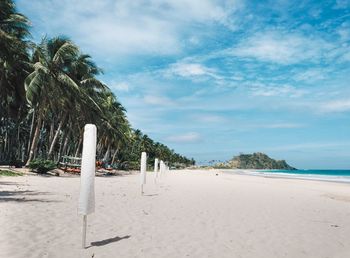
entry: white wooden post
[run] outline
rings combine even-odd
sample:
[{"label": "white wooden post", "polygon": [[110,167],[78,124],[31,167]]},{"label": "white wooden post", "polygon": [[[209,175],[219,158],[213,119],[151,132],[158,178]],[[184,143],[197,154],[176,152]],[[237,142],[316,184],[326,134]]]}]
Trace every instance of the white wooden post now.
[{"label": "white wooden post", "polygon": [[95,210],[95,198],[94,187],[96,164],[96,141],[97,133],[96,126],[92,124],[87,124],[84,128],[83,146],[81,167],[80,186],[80,193],[78,207],[78,214],[83,215],[83,221],[82,244],[82,248],[86,248],[86,235],[87,219],[87,215],[93,213]]},{"label": "white wooden post", "polygon": [[160,172],[159,177],[163,177],[164,175],[164,163],[161,159],[160,164]]},{"label": "white wooden post", "polygon": [[144,192],[143,189],[145,183],[146,185],[146,177],[147,161],[147,157],[146,152],[142,152],[141,157],[140,168],[141,184],[141,192],[142,196]]},{"label": "white wooden post", "polygon": [[158,162],[159,164],[158,158],[155,158],[154,164],[154,168],[155,178],[154,176],[155,184],[157,182],[158,174]]}]

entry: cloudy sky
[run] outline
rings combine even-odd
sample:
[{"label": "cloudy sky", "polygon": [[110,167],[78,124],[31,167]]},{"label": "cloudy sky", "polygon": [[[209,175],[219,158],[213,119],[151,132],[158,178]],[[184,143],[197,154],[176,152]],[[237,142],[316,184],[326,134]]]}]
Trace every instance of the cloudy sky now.
[{"label": "cloudy sky", "polygon": [[18,9],[32,20],[32,34],[35,42],[44,36],[66,35],[80,46],[83,51],[92,55],[104,72],[100,79],[110,86],[127,110],[132,126],[140,129],[151,137],[200,162],[211,160],[226,160],[239,153],[264,152],[277,159],[286,159],[290,164],[299,168],[350,168],[350,0],[297,1],[193,0],[119,0],[16,0]]}]

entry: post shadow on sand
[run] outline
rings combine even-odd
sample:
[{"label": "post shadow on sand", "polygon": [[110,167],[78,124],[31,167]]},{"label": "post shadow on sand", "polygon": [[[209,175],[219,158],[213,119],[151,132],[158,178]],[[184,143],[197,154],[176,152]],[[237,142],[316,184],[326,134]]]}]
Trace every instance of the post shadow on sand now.
[{"label": "post shadow on sand", "polygon": [[1,181],[0,180],[0,185],[13,185],[20,186],[25,185],[23,183],[15,182]]},{"label": "post shadow on sand", "polygon": [[158,196],[160,194],[156,193],[154,194],[143,194],[143,196],[148,196],[149,197],[154,196]]},{"label": "post shadow on sand", "polygon": [[17,202],[59,202],[55,200],[54,200],[39,198],[33,198],[33,197],[50,195],[50,193],[46,192],[41,192],[26,190],[7,190],[3,191],[0,191],[0,203],[3,202],[12,202],[10,201]]},{"label": "post shadow on sand", "polygon": [[92,247],[93,246],[102,246],[112,243],[120,241],[124,239],[127,239],[131,237],[130,235],[125,235],[127,236],[120,237],[118,236],[111,238],[99,241],[91,242],[91,244],[88,248]]}]

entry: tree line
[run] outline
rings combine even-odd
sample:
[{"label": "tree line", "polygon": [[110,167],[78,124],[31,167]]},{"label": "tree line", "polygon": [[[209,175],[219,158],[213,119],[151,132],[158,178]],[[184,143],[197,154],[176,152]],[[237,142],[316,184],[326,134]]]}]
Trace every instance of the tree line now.
[{"label": "tree line", "polygon": [[132,128],[127,118],[125,109],[108,87],[96,77],[102,72],[89,55],[82,52],[76,44],[66,37],[60,36],[52,38],[44,37],[38,45],[30,40],[30,22],[26,16],[17,12],[14,2],[10,0],[0,0],[0,163],[23,162],[27,165],[33,160],[39,158],[52,160],[57,162],[64,156],[79,156],[82,148],[83,126],[88,123],[96,124],[98,132],[97,158],[115,166],[133,168],[138,166],[142,150],[148,153],[150,163],[157,157],[170,163],[185,166],[193,165],[195,161],[176,153],[163,144],[154,141],[140,131]]}]

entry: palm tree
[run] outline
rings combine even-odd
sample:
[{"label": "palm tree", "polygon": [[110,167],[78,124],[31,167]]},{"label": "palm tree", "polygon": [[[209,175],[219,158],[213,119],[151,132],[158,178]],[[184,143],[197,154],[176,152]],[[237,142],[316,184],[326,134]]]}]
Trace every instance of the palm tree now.
[{"label": "palm tree", "polygon": [[[62,98],[59,109],[63,111],[59,113],[58,121],[60,121],[57,129],[50,143],[50,147],[48,153],[49,158],[52,156],[55,145],[57,141],[63,125],[66,121],[68,116],[77,116],[77,112],[69,112],[69,110],[77,110],[77,106],[82,104],[85,102],[79,101],[85,98],[89,99],[88,95],[89,96],[93,95],[97,91],[106,89],[106,86],[93,77],[97,75],[102,71],[92,61],[90,55],[81,54],[74,56],[66,65],[66,72],[69,77],[79,86],[80,91],[80,95],[71,95],[66,98]],[[85,105],[85,108],[81,109],[91,111],[90,105]],[[82,137],[79,137],[80,145],[78,142],[77,152],[81,144]],[[88,112],[79,113],[79,117],[83,114],[87,114]],[[92,99],[91,102],[95,102]],[[77,102],[77,97],[79,98]],[[77,130],[81,131],[80,129]]]},{"label": "palm tree", "polygon": [[[3,97],[2,101],[9,101],[4,99],[9,95],[15,97],[24,99],[23,81],[23,75],[27,70],[28,66],[25,65],[28,60],[27,47],[27,43],[25,39],[29,34],[28,27],[29,29],[29,20],[24,16],[16,12],[15,4],[10,0],[2,0],[0,3],[0,89]],[[16,98],[11,102],[16,102]],[[20,78],[16,79],[18,75]]]},{"label": "palm tree", "polygon": [[102,142],[101,143],[101,149],[106,150],[103,156],[103,160],[108,161],[112,152],[113,154],[112,163],[113,163],[118,152],[121,147],[128,142],[130,134],[130,126],[126,116],[124,107],[118,102],[114,94],[109,90],[104,90],[101,94],[101,98],[97,101],[101,107],[103,111],[103,115],[101,121],[100,120],[101,126],[100,133]]},{"label": "palm tree", "polygon": [[35,153],[40,135],[40,129],[44,118],[49,112],[54,110],[62,99],[68,99],[71,95],[75,96],[80,94],[80,90],[77,84],[67,73],[67,64],[73,61],[79,52],[79,48],[69,40],[62,37],[59,37],[48,40],[45,37],[35,50],[33,57],[33,65],[34,71],[25,79],[26,95],[27,99],[36,112],[37,116],[36,121],[36,125],[30,150],[26,165],[28,165],[35,155]]},{"label": "palm tree", "polygon": [[[19,122],[23,120],[26,114],[25,93],[23,82],[25,77],[28,73],[30,68],[28,64],[27,42],[25,40],[29,33],[28,29],[29,25],[28,19],[24,16],[16,12],[15,4],[10,0],[1,0],[0,3],[0,93],[0,131],[2,132],[0,137],[0,152],[5,155],[1,155],[0,159],[3,158],[11,159],[19,154],[15,147],[19,143],[22,127]],[[1,136],[5,136],[2,141]]]}]

